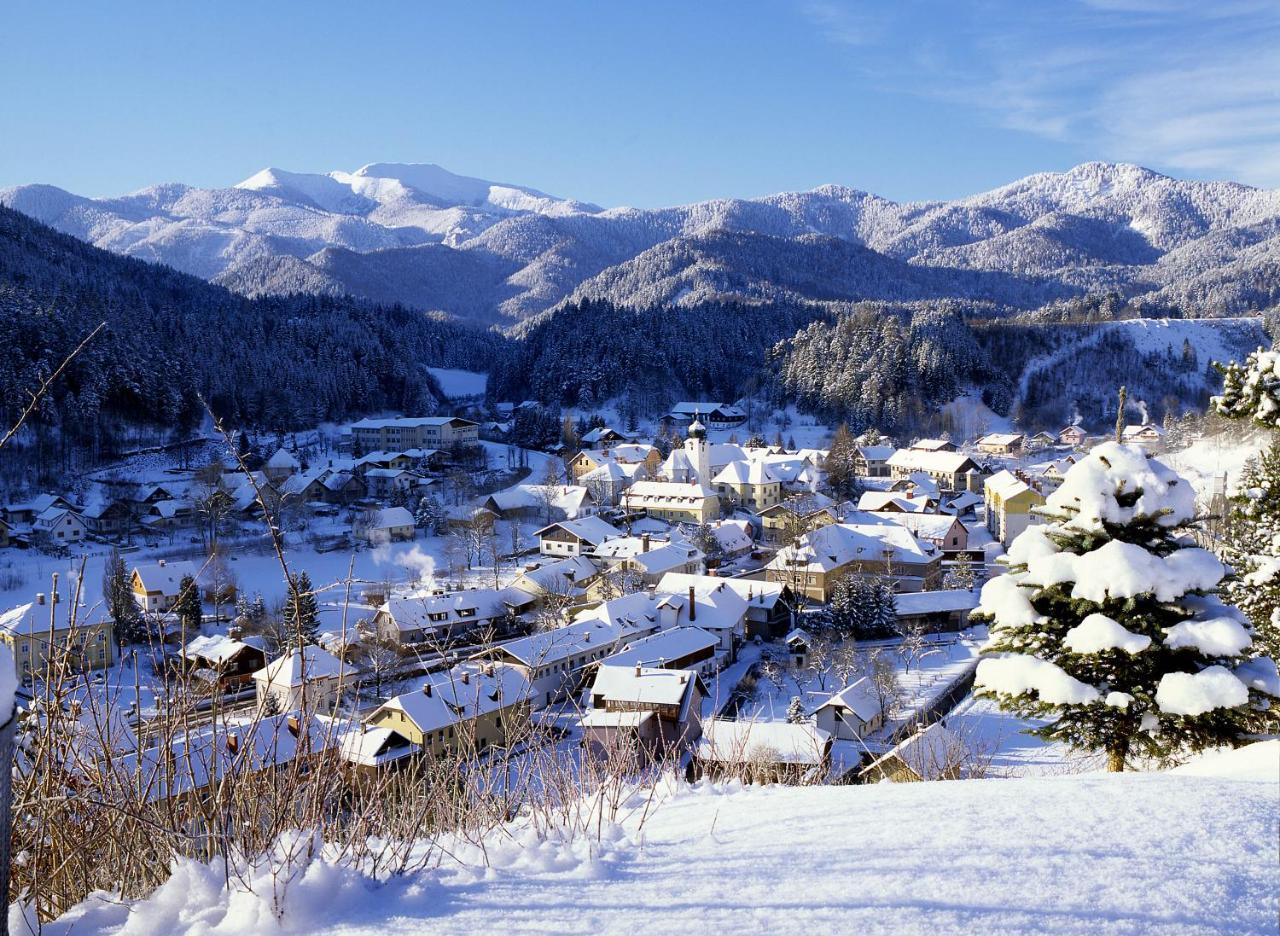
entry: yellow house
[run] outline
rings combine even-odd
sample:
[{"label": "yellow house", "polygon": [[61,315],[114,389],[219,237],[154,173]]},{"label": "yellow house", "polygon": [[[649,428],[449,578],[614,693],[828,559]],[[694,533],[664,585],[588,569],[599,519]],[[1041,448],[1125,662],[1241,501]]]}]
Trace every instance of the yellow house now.
[{"label": "yellow house", "polygon": [[899,592],[913,592],[936,589],[941,581],[941,551],[929,544],[917,541],[911,532],[895,523],[872,524],[831,524],[805,534],[796,543],[782,547],[765,568],[766,580],[789,586],[795,594],[820,603],[828,603],[837,580],[850,573],[871,574],[891,579]]},{"label": "yellow house", "polygon": [[52,601],[47,604],[45,594],[38,594],[35,601],[14,608],[0,616],[0,637],[12,652],[18,676],[22,682],[29,683],[45,671],[51,659],[55,662],[65,659],[73,671],[80,672],[103,669],[113,665],[115,648],[113,623],[108,619],[83,615],[83,608],[76,616],[75,627],[71,625],[70,602],[62,602],[55,591]]},{"label": "yellow house", "polygon": [[430,675],[420,688],[392,698],[377,709],[365,722],[371,728],[390,729],[431,755],[464,754],[481,751],[492,746],[503,746],[528,723],[530,692],[529,682],[518,669],[501,664],[472,662],[457,665],[451,669]]},{"label": "yellow house", "polygon": [[1045,496],[1006,469],[985,480],[984,489],[985,503],[984,516],[987,529],[1002,545],[1007,546],[1036,520],[1031,509],[1045,503]]},{"label": "yellow house", "polygon": [[187,561],[171,562],[161,559],[154,563],[139,565],[132,570],[130,581],[134,599],[142,611],[148,613],[163,613],[169,611],[178,600],[183,579],[189,576],[195,581],[198,577],[198,571],[193,563]]},{"label": "yellow house", "polygon": [[730,463],[712,479],[712,484],[719,497],[727,503],[739,505],[757,512],[779,503],[782,495],[781,482],[762,461],[753,460],[748,462],[736,461]]},{"label": "yellow house", "polygon": [[623,504],[627,510],[645,510],[648,516],[674,523],[685,522],[700,524],[716,519],[721,515],[719,497],[711,490],[695,483],[687,483],[652,481],[638,481],[623,493]]}]

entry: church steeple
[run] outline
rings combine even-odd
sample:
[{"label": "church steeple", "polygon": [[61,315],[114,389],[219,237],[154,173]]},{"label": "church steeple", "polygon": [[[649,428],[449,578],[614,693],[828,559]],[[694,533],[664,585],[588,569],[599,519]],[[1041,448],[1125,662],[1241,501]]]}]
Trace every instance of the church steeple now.
[{"label": "church steeple", "polygon": [[687,439],[684,446],[690,462],[693,468],[694,477],[690,479],[691,483],[699,484],[704,490],[710,490],[711,480],[709,466],[709,458],[706,429],[696,413],[694,419],[689,426]]}]

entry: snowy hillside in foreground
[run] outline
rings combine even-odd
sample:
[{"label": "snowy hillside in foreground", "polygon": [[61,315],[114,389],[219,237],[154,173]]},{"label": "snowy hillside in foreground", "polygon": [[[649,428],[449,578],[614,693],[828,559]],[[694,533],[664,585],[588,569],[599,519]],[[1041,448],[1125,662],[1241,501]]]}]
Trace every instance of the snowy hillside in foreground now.
[{"label": "snowy hillside in foreground", "polygon": [[[197,189],[181,184],[157,185],[117,198],[85,198],[45,184],[0,189],[0,202],[54,227],[114,252],[165,263],[250,295],[299,290],[350,294],[486,321],[521,319],[552,307],[576,291],[617,302],[694,301],[710,297],[835,299],[951,297],[988,300],[1028,308],[1059,297],[1106,291],[1154,297],[1200,314],[1260,309],[1280,297],[1280,193],[1231,183],[1176,180],[1131,164],[1088,163],[1062,173],[1040,173],[985,193],[952,201],[899,203],[840,185],[750,199],[725,198],[662,209],[602,208],[521,186],[461,176],[431,164],[377,163],[352,172],[298,173],[270,167],[227,189]],[[331,256],[334,250],[381,257],[368,264]],[[762,284],[760,269],[777,272]]]},{"label": "snowy hillside in foreground", "polygon": [[[635,800],[615,828],[606,826],[600,841],[494,835],[487,843],[487,868],[478,847],[463,847],[433,871],[380,884],[318,861],[292,882],[284,898],[283,931],[335,934],[464,933],[626,934],[698,931],[731,933],[984,932],[1146,933],[1273,932],[1280,899],[1276,801],[1280,793],[1280,740],[1208,756],[1174,772],[846,787],[700,787],[665,790],[645,820],[645,802]],[[150,899],[134,906],[88,902],[49,927],[44,933],[261,933],[274,931],[269,878],[255,879],[258,894],[225,893],[219,870],[186,863]]]}]

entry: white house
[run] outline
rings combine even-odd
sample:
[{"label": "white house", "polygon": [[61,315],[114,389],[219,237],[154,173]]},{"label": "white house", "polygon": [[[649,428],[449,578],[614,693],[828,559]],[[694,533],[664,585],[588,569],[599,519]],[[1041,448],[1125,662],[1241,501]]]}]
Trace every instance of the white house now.
[{"label": "white house", "polygon": [[884,714],[880,695],[872,679],[863,677],[835,693],[815,711],[815,720],[817,727],[827,732],[834,738],[844,740],[860,740],[883,726]]},{"label": "white house", "polygon": [[415,533],[414,517],[406,507],[392,507],[379,510],[372,516],[366,530],[366,536],[370,544],[380,544],[391,542],[413,540]]},{"label": "white house", "polygon": [[558,557],[577,556],[589,553],[606,540],[622,536],[622,532],[598,516],[593,515],[570,520],[560,521],[543,527],[534,533],[539,539],[539,552],[544,555]]},{"label": "white house", "polygon": [[262,707],[274,703],[278,711],[290,711],[305,708],[311,713],[331,709],[337,700],[340,689],[350,686],[354,680],[355,671],[332,654],[317,645],[307,645],[300,650],[292,649],[253,674],[256,685],[258,705]]},{"label": "white house", "polygon": [[87,527],[81,515],[72,509],[52,505],[40,513],[35,519],[32,525],[32,535],[34,542],[44,548],[70,545],[84,541],[87,531]]}]

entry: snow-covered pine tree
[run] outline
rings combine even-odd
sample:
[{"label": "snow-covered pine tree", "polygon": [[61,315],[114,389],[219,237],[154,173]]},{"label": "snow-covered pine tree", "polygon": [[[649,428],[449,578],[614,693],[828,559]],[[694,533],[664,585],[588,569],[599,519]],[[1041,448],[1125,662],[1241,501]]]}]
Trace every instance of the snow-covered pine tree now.
[{"label": "snow-covered pine tree", "polygon": [[1280,351],[1266,351],[1260,348],[1248,356],[1243,365],[1234,361],[1226,365],[1214,364],[1223,377],[1223,393],[1212,398],[1211,405],[1218,414],[1231,419],[1248,419],[1259,426],[1273,430],[1280,429]]},{"label": "snow-covered pine tree", "polygon": [[289,636],[289,644],[296,647],[299,643],[315,643],[318,635],[318,607],[311,580],[307,571],[294,575],[284,607],[282,624],[283,629]]},{"label": "snow-covered pine tree", "polygon": [[968,558],[961,558],[953,563],[945,574],[943,580],[943,587],[947,589],[972,590],[976,582],[976,576],[973,564]]},{"label": "snow-covered pine tree", "polygon": [[1243,613],[1222,603],[1216,594],[1226,568],[1211,552],[1194,546],[1183,534],[1195,523],[1195,493],[1187,482],[1139,448],[1110,442],[1096,447],[1072,468],[1042,509],[1049,523],[1030,527],[1012,543],[1007,560],[1009,571],[985,584],[978,613],[991,621],[991,638],[977,672],[976,689],[1018,715],[1051,720],[1034,734],[1079,748],[1106,751],[1109,770],[1122,770],[1132,754],[1159,756],[1241,741],[1262,695],[1280,695],[1280,678],[1271,659],[1247,659],[1253,639]]},{"label": "snow-covered pine tree", "polygon": [[802,700],[798,697],[792,697],[788,705],[786,716],[786,722],[793,724],[801,724],[807,721],[807,714]]},{"label": "snow-covered pine tree", "polygon": [[1228,599],[1247,613],[1254,627],[1257,648],[1273,659],[1280,658],[1280,442],[1275,442],[1259,457],[1248,462],[1240,478],[1239,491],[1231,499],[1231,509],[1220,555],[1233,569],[1237,576],[1225,582],[1223,590]]},{"label": "snow-covered pine tree", "polygon": [[188,637],[198,633],[202,623],[203,612],[198,585],[192,576],[188,575],[182,578],[178,587],[178,595],[171,610]]}]

